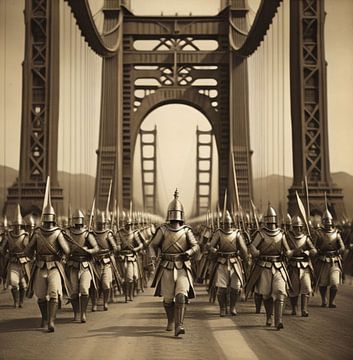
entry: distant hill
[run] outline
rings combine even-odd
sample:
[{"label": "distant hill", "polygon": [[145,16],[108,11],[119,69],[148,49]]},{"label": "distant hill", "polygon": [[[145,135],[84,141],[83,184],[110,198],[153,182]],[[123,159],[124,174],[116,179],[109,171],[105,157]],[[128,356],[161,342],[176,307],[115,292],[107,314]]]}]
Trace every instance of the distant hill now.
[{"label": "distant hill", "polygon": [[[59,172],[59,181],[64,190],[64,209],[68,209],[69,198],[73,209],[77,207],[81,207],[87,209],[91,206],[92,198],[94,193],[95,177],[85,174],[72,174],[65,172]],[[283,177],[279,175],[271,175],[264,178],[258,178],[254,179],[254,200],[257,206],[266,206],[268,199],[277,208],[279,203],[287,200],[288,189],[292,184],[292,178],[288,177]],[[343,189],[344,196],[347,214],[348,218],[353,218],[353,176],[344,172],[332,173],[333,182]],[[15,169],[8,167],[0,166],[0,209],[2,209],[4,204],[4,198],[6,198],[6,189],[13,184],[16,179],[18,173]]]}]

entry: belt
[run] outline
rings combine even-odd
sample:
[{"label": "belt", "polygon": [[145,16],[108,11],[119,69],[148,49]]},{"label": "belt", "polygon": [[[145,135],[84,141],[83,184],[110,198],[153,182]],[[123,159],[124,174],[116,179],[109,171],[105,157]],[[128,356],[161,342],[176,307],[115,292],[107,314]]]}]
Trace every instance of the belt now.
[{"label": "belt", "polygon": [[282,259],[282,257],[280,256],[260,256],[260,258],[259,256],[260,260],[272,262],[279,261],[283,260]]},{"label": "belt", "polygon": [[321,254],[321,256],[330,257],[334,257],[339,256],[338,251],[334,250],[335,251],[328,251],[324,253]]},{"label": "belt", "polygon": [[173,254],[163,253],[161,255],[162,260],[173,261],[183,261],[183,254],[181,253],[177,254]]},{"label": "belt", "polygon": [[304,256],[294,256],[289,259],[292,261],[309,261],[308,257]]},{"label": "belt", "polygon": [[38,260],[36,261],[42,261],[46,262],[57,261],[59,260],[57,256],[55,255],[43,255],[39,254],[41,255],[37,255],[36,259]]},{"label": "belt", "polygon": [[78,262],[90,261],[91,259],[90,257],[83,255],[82,256],[78,255],[72,255],[70,258],[70,260]]},{"label": "belt", "polygon": [[131,250],[121,250],[119,253],[119,255],[134,255],[134,252]]},{"label": "belt", "polygon": [[239,254],[236,252],[217,252],[217,254],[219,257],[228,258],[236,257]]}]

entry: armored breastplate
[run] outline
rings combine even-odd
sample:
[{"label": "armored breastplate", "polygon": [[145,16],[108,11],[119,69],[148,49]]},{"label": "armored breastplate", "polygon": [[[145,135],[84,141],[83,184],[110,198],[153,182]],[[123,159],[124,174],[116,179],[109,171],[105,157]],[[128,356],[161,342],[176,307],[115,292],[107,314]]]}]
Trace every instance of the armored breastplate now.
[{"label": "armored breastplate", "polygon": [[330,231],[332,232],[327,232],[323,230],[321,230],[319,234],[320,240],[320,246],[319,246],[321,251],[332,251],[337,249],[337,243],[338,235],[338,231],[336,230]]},{"label": "armored breastplate", "polygon": [[[43,228],[38,228],[33,236],[37,236],[37,246],[36,250],[38,255],[52,255],[54,251],[50,251],[55,249],[56,253],[60,250],[60,246],[58,242],[58,236],[60,235],[61,231],[59,228],[55,227],[55,228],[48,230],[47,230]],[[48,246],[45,245],[45,243],[48,243]]]},{"label": "armored breastplate", "polygon": [[175,254],[184,252],[189,249],[189,246],[187,240],[187,229],[189,228],[183,227],[182,227],[176,230],[170,228],[166,226],[164,226],[162,230],[164,235],[164,237],[162,245],[162,252],[164,253]]},{"label": "armored breastplate", "polygon": [[9,250],[10,254],[20,253],[24,251],[25,248],[24,241],[28,235],[28,233],[24,232],[20,234],[15,234],[12,232],[11,231],[8,235],[8,242]]},{"label": "armored breastplate", "polygon": [[282,251],[282,244],[283,234],[280,229],[277,229],[273,231],[266,229],[265,229],[261,231],[262,239],[262,240],[259,246],[258,247],[258,251],[259,249],[261,255],[267,255],[271,256],[280,255]]},{"label": "armored breastplate", "polygon": [[96,240],[100,249],[110,249],[110,245],[108,240],[108,236],[111,232],[111,230],[106,230],[102,231],[95,231],[94,236],[95,234]]},{"label": "armored breastplate", "polygon": [[231,231],[227,233],[220,231],[219,247],[219,251],[222,252],[235,252],[238,250],[237,247],[237,240],[238,232],[236,229],[235,231]]},{"label": "armored breastplate", "polygon": [[121,249],[124,250],[130,250],[134,247],[135,231],[125,232],[127,231],[122,231],[121,233],[120,231],[121,245]]},{"label": "armored breastplate", "polygon": [[[70,236],[74,242],[81,246],[81,247],[86,246],[88,231],[87,229],[82,229],[78,230],[72,229],[70,231]],[[73,250],[72,248],[73,253],[85,253],[84,251],[79,249],[79,248],[72,245]]]},{"label": "armored breastplate", "polygon": [[289,247],[292,249],[300,249],[305,250],[307,237],[305,234],[301,234],[301,235],[296,237],[293,233],[289,233],[289,235],[288,235],[290,240],[289,243]]}]

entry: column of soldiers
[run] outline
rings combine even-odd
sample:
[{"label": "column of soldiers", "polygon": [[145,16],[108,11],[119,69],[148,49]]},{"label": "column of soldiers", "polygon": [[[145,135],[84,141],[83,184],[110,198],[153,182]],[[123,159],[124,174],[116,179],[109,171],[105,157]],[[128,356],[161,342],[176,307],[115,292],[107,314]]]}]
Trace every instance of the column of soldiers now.
[{"label": "column of soldiers", "polygon": [[[156,296],[162,296],[167,320],[166,331],[173,331],[178,336],[185,333],[184,319],[187,303],[195,296],[194,273],[198,282],[206,284],[211,301],[218,300],[220,317],[237,315],[237,305],[243,293],[247,299],[253,295],[256,314],[260,312],[263,303],[266,313],[266,326],[274,325],[278,330],[283,328],[282,313],[288,296],[293,315],[297,315],[299,298],[303,317],[309,317],[308,304],[310,296],[315,290],[320,293],[323,307],[336,308],[335,299],[344,267],[347,274],[353,275],[353,228],[346,227],[343,241],[328,210],[324,211],[321,227],[311,223],[307,229],[301,216],[286,217],[281,229],[278,225],[278,217],[274,208],[269,205],[266,214],[258,220],[254,211],[244,217],[224,208],[223,214],[207,214],[206,223],[196,228],[195,234],[190,226],[185,224],[184,211],[177,189],[168,208],[166,222],[157,228],[141,214],[123,213],[122,219],[113,216],[105,211],[97,211],[93,222],[93,208],[87,222],[82,210],[76,209],[66,227],[58,227],[54,208],[50,200],[50,191],[47,189],[40,224],[37,228],[32,218],[22,219],[19,205],[10,229],[5,218],[0,229],[0,277],[5,287],[10,287],[15,307],[23,307],[25,292],[29,297],[36,296],[41,316],[41,327],[47,327],[49,332],[54,332],[56,314],[61,299],[66,296],[71,304],[75,322],[86,323],[89,298],[92,303],[92,311],[97,311],[99,302],[102,297],[103,310],[107,312],[109,300],[117,293],[125,294],[125,302],[131,301],[138,293],[143,292],[153,274],[154,278],[152,283]],[[344,266],[341,259],[346,247],[347,249]]]}]

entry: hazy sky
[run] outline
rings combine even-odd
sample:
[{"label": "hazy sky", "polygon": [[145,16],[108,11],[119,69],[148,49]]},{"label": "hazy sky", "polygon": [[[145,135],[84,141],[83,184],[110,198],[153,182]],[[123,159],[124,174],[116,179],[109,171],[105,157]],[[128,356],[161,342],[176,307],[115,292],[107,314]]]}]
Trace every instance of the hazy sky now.
[{"label": "hazy sky", "polygon": [[[98,136],[100,77],[100,59],[90,51],[80,37],[72,20],[68,15],[67,3],[62,0],[61,9],[63,16],[61,22],[61,68],[59,150],[59,168],[67,171],[89,173],[95,176],[96,158],[95,152],[98,142]],[[261,61],[261,56],[272,51],[262,46],[249,62],[249,85],[252,90],[250,106],[251,147],[254,151],[253,160],[254,176],[261,176],[272,173],[291,175],[291,138],[288,70],[288,0],[284,0],[284,8],[280,12],[281,18],[274,23],[284,34],[282,47],[276,47],[277,36],[268,42],[274,48],[283,52],[278,57],[274,56],[275,61],[275,71],[266,78],[258,72],[267,66]],[[353,46],[352,42],[353,26],[353,0],[326,0],[326,57],[328,64],[328,99],[329,133],[331,172],[344,171],[353,174],[353,160],[351,140],[353,131],[353,122],[351,118],[353,113]],[[17,169],[19,164],[19,146],[20,136],[22,63],[24,48],[24,25],[23,16],[24,0],[0,0],[0,163]],[[190,148],[191,154],[195,149],[191,134],[195,133],[196,122],[206,124],[202,114],[191,108],[174,106],[173,108],[161,108],[150,114],[144,125],[157,123],[161,140],[159,140],[161,163],[168,155],[171,134],[182,132],[191,136],[183,147],[185,151]],[[216,14],[219,9],[219,0],[180,0],[176,1],[152,0],[132,0],[131,4],[132,10],[137,14],[143,15],[160,14],[162,10],[165,15],[178,13],[180,15],[192,13],[196,15]],[[167,160],[161,170],[165,178],[163,183],[168,184],[162,192],[167,193],[161,197],[169,197],[175,182],[174,169],[176,158],[171,168]],[[190,173],[195,174],[195,160],[192,154],[189,165],[183,160],[177,165],[178,169],[187,169]],[[255,111],[256,107],[266,102],[267,110]],[[284,83],[277,81],[277,74],[284,75]],[[271,71],[272,62],[268,59],[267,70]],[[269,129],[275,129],[275,135],[272,140]],[[274,93],[274,103],[266,94]],[[257,1],[251,0],[251,5],[255,9]],[[268,84],[260,91],[258,86]],[[168,132],[168,123],[174,130]],[[260,140],[265,133],[267,141]],[[193,119],[182,123],[180,119]],[[279,134],[281,139],[285,136],[285,141],[278,140]],[[71,137],[67,136],[68,132],[73,133]],[[176,153],[173,147],[170,152]],[[185,186],[180,179],[181,187]],[[270,31],[268,38],[272,36]]]}]

